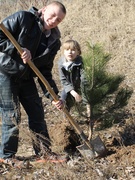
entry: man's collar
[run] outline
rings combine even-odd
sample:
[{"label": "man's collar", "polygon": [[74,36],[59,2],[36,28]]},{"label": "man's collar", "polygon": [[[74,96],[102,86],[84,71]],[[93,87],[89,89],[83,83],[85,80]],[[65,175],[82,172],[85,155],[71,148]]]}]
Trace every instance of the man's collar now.
[{"label": "man's collar", "polygon": [[51,34],[51,30],[45,30],[44,33],[46,36],[47,39]]}]

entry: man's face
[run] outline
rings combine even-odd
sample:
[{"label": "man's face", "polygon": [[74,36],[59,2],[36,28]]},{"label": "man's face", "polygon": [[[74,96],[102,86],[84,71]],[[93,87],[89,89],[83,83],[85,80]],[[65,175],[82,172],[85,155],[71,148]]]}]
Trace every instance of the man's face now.
[{"label": "man's face", "polygon": [[44,29],[48,30],[54,28],[64,19],[65,15],[60,8],[56,5],[49,5],[45,7],[42,9],[42,16],[43,14],[42,18],[44,19],[42,19],[44,23]]}]

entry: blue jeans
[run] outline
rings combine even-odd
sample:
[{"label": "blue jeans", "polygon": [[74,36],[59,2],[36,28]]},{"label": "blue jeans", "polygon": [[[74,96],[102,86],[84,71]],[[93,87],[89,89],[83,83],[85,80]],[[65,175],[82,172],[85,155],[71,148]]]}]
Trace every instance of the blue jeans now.
[{"label": "blue jeans", "polygon": [[42,143],[47,148],[49,148],[50,144],[50,140],[45,120],[44,119],[44,112],[41,99],[38,94],[38,93],[35,82],[34,82],[33,78],[32,78],[28,80],[21,80],[17,82],[12,76],[12,78],[0,72],[0,107],[1,111],[2,127],[1,131],[2,133],[0,148],[0,158],[9,158],[16,154],[18,148],[19,130],[19,126],[18,126],[21,121],[20,102],[28,115],[28,122],[29,128],[36,136],[36,141],[33,141],[33,147],[35,151],[36,155],[40,153],[40,147],[37,142]]}]

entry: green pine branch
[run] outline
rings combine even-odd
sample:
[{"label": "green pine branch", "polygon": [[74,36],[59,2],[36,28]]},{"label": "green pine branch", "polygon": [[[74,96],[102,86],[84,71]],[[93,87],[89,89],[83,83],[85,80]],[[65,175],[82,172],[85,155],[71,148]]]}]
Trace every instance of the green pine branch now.
[{"label": "green pine branch", "polygon": [[124,75],[115,75],[107,72],[107,65],[110,59],[111,59],[111,55],[107,53],[105,53],[101,45],[97,44],[93,45],[88,42],[87,43],[88,49],[87,53],[83,55],[83,60],[85,73],[87,81],[83,87],[83,92],[85,96],[91,107],[91,117],[97,114],[92,112],[101,112],[100,113],[106,110],[106,112],[114,111],[122,108],[127,105],[128,101],[132,94],[132,90],[127,87],[120,88],[120,86],[124,79]]}]

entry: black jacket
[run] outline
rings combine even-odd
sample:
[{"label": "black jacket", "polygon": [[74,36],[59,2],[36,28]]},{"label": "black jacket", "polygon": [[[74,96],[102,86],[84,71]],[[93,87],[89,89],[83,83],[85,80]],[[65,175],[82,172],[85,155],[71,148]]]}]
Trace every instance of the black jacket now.
[{"label": "black jacket", "polygon": [[64,64],[66,61],[65,57],[61,57],[58,62],[59,75],[60,77],[61,83],[64,88],[66,93],[70,92],[72,90],[79,90],[80,88],[81,79],[83,82],[84,76],[84,71],[82,67],[82,60],[80,56],[78,56],[66,69],[64,66]]},{"label": "black jacket", "polygon": [[[42,23],[39,16],[37,14],[37,9],[33,7],[28,11],[19,11],[8,17],[4,19],[2,23],[4,24],[4,25],[10,32],[21,46],[30,50],[32,56],[32,60],[36,66],[44,76],[47,80],[54,90],[57,95],[58,91],[58,90],[55,83],[52,78],[52,73],[53,61],[57,52],[60,48],[61,43],[60,40],[60,33],[57,27],[53,29],[51,29],[51,33],[49,37],[46,37],[45,33],[43,32],[42,31]],[[4,34],[0,29],[0,71],[11,76],[17,77],[17,81],[19,79],[28,79],[36,75],[34,75],[34,74],[27,64],[24,64],[19,54],[16,49],[10,41]],[[39,82],[46,96],[48,96],[48,91],[47,93],[46,89],[39,79]],[[46,41],[46,47],[42,45],[43,41]]]}]

